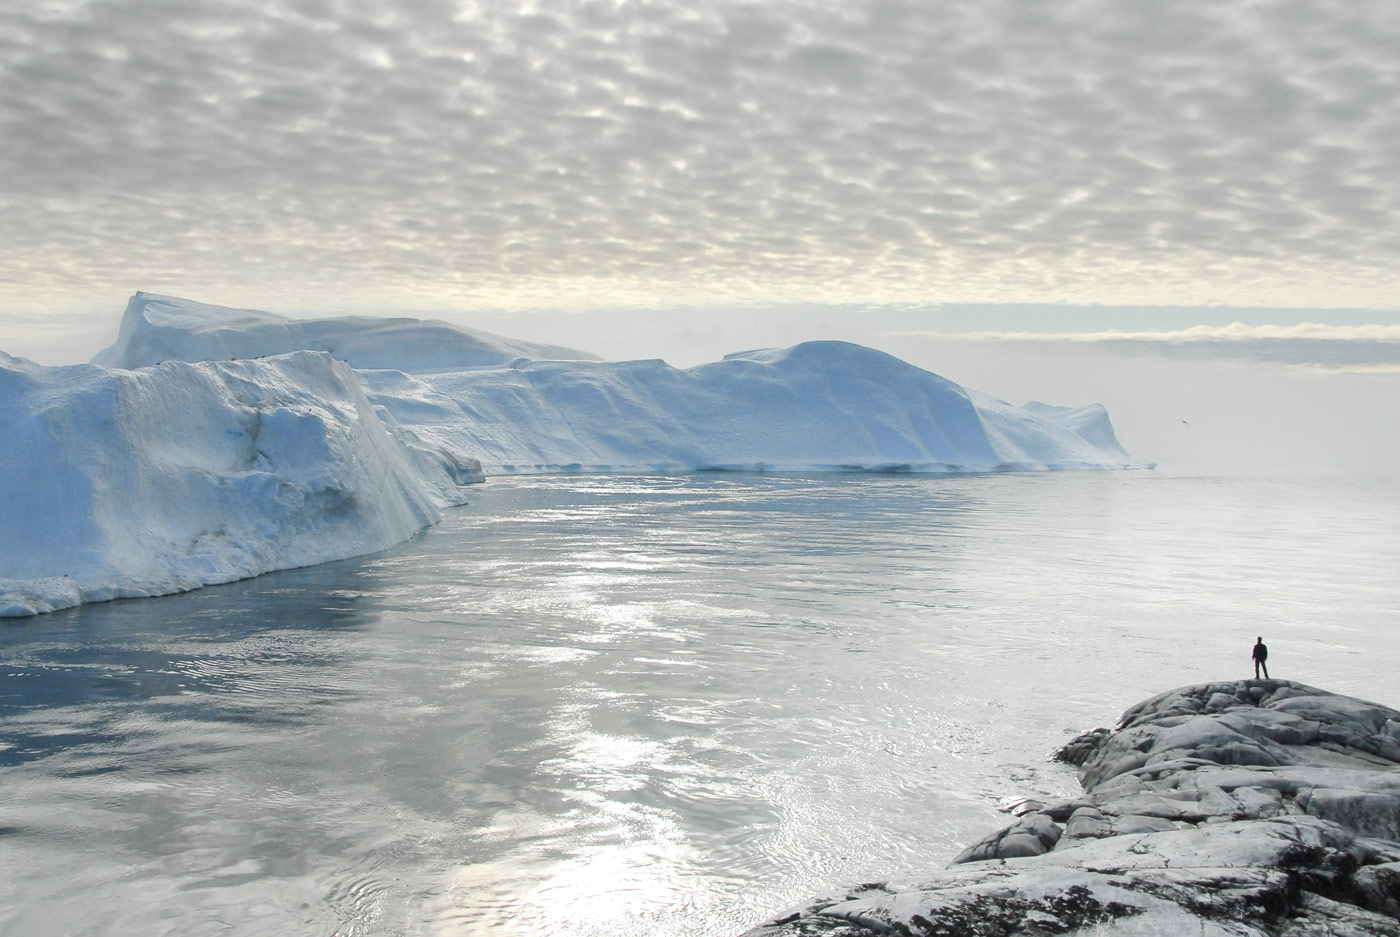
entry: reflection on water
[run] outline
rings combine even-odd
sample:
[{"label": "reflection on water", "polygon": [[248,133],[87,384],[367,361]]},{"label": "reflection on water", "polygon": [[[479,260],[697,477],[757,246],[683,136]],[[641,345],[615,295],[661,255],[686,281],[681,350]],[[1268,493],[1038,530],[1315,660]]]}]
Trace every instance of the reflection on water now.
[{"label": "reflection on water", "polygon": [[41,619],[6,622],[6,671],[0,687],[0,712],[6,716],[0,765],[13,765],[74,748],[78,738],[48,724],[50,714],[59,713],[60,723],[76,715],[69,707],[82,707],[80,736],[88,743],[113,744],[120,740],[108,718],[122,719],[136,705],[151,713],[178,713],[180,718],[219,721],[312,719],[316,704],[339,698],[353,689],[340,684],[338,629],[357,627],[370,619],[374,572],[361,564],[338,563],[280,574],[277,581],[251,580],[156,601],[115,601]]},{"label": "reflection on water", "polygon": [[388,553],[160,599],[107,603],[0,626],[0,933],[26,934],[374,934],[706,935],[736,932],[791,902],[856,881],[916,877],[1003,821],[995,806],[1009,795],[1072,793],[1073,775],[1042,757],[1069,732],[1104,723],[1148,693],[1197,680],[1246,675],[1253,636],[1266,634],[1278,674],[1387,702],[1400,649],[1386,639],[1398,598],[1397,483],[1177,478],[1136,473],[1043,476],[547,478],[492,480],[440,527]]}]

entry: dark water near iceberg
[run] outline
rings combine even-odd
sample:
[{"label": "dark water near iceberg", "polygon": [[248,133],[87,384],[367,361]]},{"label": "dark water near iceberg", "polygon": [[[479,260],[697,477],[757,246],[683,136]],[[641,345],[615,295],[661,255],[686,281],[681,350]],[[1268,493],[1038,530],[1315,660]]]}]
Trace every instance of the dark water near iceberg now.
[{"label": "dark water near iceberg", "polygon": [[916,878],[1005,821],[997,806],[1011,796],[1063,796],[1077,789],[1071,772],[1044,759],[1070,733],[1110,722],[1131,702],[1182,683],[1246,676],[1256,633],[1271,645],[1273,675],[1399,704],[1400,482],[1393,478],[1199,478],[1148,472],[939,478],[705,476],[493,479],[439,527],[389,553],[170,597],[93,606],[0,625],[0,927],[5,935],[701,935],[734,933],[807,896],[865,880]]}]

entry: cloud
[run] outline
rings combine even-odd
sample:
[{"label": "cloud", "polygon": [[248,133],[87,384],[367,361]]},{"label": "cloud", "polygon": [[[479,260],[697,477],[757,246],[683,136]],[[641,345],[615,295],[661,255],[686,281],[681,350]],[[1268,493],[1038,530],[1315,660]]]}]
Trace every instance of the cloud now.
[{"label": "cloud", "polygon": [[1290,325],[1248,325],[1238,322],[1222,326],[1200,325],[1174,330],[1103,330],[1088,332],[987,331],[942,332],[932,331],[908,331],[893,334],[942,341],[1004,342],[1028,344],[1090,345],[1113,350],[1163,355],[1172,357],[1238,359],[1359,373],[1400,373],[1400,324],[1333,325],[1306,322]]},{"label": "cloud", "polygon": [[592,0],[522,3],[349,0],[65,0],[7,6],[0,26],[0,300],[149,287],[246,305],[378,304],[536,306],[764,301],[1040,301],[1360,306],[1393,303],[1400,283],[1400,110],[1400,6],[1379,1],[1133,4],[1096,0],[923,3],[889,0],[680,3]]},{"label": "cloud", "polygon": [[1125,341],[1179,343],[1240,342],[1279,340],[1400,342],[1400,325],[1373,324],[1357,325],[1331,325],[1307,322],[1290,325],[1269,324],[1252,325],[1237,322],[1222,326],[1199,325],[1173,330],[1139,330],[1133,331],[1113,329],[1085,332],[1002,331],[945,333],[933,332],[911,333],[932,337],[982,340],[1102,342],[1121,342]]}]

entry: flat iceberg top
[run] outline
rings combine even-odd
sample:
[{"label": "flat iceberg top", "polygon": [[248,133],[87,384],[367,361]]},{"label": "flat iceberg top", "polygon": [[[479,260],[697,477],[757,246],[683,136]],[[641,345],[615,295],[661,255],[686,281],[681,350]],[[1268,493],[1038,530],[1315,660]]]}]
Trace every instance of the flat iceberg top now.
[{"label": "flat iceberg top", "polygon": [[225,307],[179,298],[138,291],[128,303],[127,314],[136,313],[138,317],[153,327],[183,330],[199,333],[220,329],[247,331],[271,325],[284,325],[291,321],[286,317],[259,310]]},{"label": "flat iceberg top", "polygon": [[596,360],[596,355],[558,346],[519,341],[434,320],[361,316],[297,320],[258,310],[228,308],[138,291],[127,304],[116,343],[95,355],[92,362],[110,367],[133,368],[151,366],[167,360],[201,361],[255,358],[304,350],[323,350],[357,368],[394,368],[407,371],[435,371],[500,364],[519,358]]}]

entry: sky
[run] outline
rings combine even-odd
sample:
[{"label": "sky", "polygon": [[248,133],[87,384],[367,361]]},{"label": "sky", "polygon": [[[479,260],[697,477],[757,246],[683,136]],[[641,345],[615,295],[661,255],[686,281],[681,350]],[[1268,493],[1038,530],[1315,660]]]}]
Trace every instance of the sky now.
[{"label": "sky", "polygon": [[[1153,399],[1155,427],[1189,406],[1182,382],[1221,388],[1236,428],[1189,446],[1153,430],[1143,445],[1180,453],[1222,446],[1284,454],[1296,429],[1244,417],[1261,386],[1311,428],[1336,431],[1338,407],[1391,414],[1400,386],[1400,5],[1387,0],[1127,3],[1116,0],[864,0],[469,2],[451,0],[29,0],[0,6],[0,349],[54,364],[83,360],[112,341],[124,302],[137,289],[298,316],[375,312],[431,316],[508,335],[577,345],[608,357],[662,357],[682,367],[740,349],[826,337],[861,341],[1009,399],[1083,394],[1110,404],[1124,436],[1144,428],[1123,423]],[[1400,452],[1378,438],[1363,453],[1381,464]]]}]

